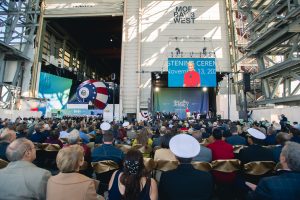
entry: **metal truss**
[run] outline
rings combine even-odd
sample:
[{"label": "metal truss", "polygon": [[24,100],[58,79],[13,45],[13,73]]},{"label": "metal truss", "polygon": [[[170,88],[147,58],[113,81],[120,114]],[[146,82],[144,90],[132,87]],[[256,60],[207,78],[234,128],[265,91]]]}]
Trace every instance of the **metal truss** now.
[{"label": "metal truss", "polygon": [[[233,59],[233,66],[238,65],[248,59],[257,61],[258,72],[252,73],[251,77],[252,83],[252,91],[247,93],[249,106],[253,106],[271,104],[275,104],[300,105],[300,95],[299,91],[300,87],[300,0],[241,0],[237,2],[238,11],[244,16],[246,16],[247,20],[243,28],[243,34],[248,35],[249,39],[247,43],[242,46],[241,51],[243,53]],[[237,81],[238,84],[242,84],[242,81]]]},{"label": "metal truss", "polygon": [[[19,92],[22,82],[23,70],[25,63],[30,61],[30,57],[28,55],[28,51],[33,44],[36,30],[37,29],[40,12],[40,0],[1,0],[0,3],[0,82],[1,86],[0,95],[0,108],[8,108],[14,106],[11,104],[17,97],[16,89],[17,87]],[[5,70],[9,70],[7,64],[8,61],[12,61],[16,64],[17,68],[12,81],[4,83],[4,78]],[[6,88],[4,93],[3,88]]]},{"label": "metal truss", "polygon": [[15,109],[15,104],[20,97],[21,88],[16,86],[10,85],[11,84],[0,83],[0,89],[1,93],[0,100],[0,107],[3,109]]}]

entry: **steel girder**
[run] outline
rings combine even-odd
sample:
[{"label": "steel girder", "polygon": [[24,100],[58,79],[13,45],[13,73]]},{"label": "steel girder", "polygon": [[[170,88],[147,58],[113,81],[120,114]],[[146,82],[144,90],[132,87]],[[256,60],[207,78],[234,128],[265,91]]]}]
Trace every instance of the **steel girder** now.
[{"label": "steel girder", "polygon": [[300,87],[299,83],[300,79],[300,6],[299,1],[291,0],[269,0],[265,1],[261,0],[242,0],[237,2],[239,10],[243,15],[247,16],[247,20],[244,31],[251,36],[248,43],[243,48],[244,54],[236,59],[232,64],[235,65],[248,58],[252,58],[256,59],[259,70],[258,73],[251,75],[251,80],[259,81],[261,82],[260,95],[255,95],[255,100],[253,101],[253,105],[273,103],[278,104],[284,104],[295,103],[300,105],[300,100],[299,91]]},{"label": "steel girder", "polygon": [[[15,100],[19,94],[22,81],[24,63],[31,60],[30,56],[28,55],[28,51],[33,44],[34,43],[35,33],[38,26],[38,22],[40,13],[40,0],[2,0],[0,4],[0,82],[1,86],[0,93],[0,108],[12,108],[13,106],[12,102],[15,102]],[[12,80],[4,84],[4,74],[5,70],[9,70],[6,64],[7,61],[11,61],[15,62],[16,70]]]}]

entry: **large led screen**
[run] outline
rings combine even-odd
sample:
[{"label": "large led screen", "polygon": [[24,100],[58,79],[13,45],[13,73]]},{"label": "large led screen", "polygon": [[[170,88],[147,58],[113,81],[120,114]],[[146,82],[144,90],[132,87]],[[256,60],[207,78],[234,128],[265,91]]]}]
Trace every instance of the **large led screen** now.
[{"label": "large led screen", "polygon": [[216,67],[215,58],[168,58],[168,87],[216,87]]},{"label": "large led screen", "polygon": [[38,97],[40,98],[44,98],[49,100],[47,103],[47,110],[56,109],[61,109],[65,108],[68,101],[70,90],[72,84],[72,80],[70,79],[65,78],[57,76],[47,73],[41,72],[40,75],[39,88]]},{"label": "large led screen", "polygon": [[208,112],[209,108],[209,97],[208,92],[204,92],[201,88],[160,88],[160,91],[155,91],[154,96],[154,108],[155,112],[177,113],[180,118],[182,119],[186,118],[186,107],[192,112],[196,112],[204,114]]}]

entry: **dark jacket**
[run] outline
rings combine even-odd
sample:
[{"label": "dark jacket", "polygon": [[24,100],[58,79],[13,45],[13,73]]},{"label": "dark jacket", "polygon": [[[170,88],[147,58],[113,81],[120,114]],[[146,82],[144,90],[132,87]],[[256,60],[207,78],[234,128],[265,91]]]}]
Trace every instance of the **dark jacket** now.
[{"label": "dark jacket", "polygon": [[213,179],[210,173],[194,169],[191,164],[180,164],[177,169],[169,171],[163,173],[160,179],[159,190],[159,199],[164,200],[204,200],[211,199],[212,194],[213,190]]},{"label": "dark jacket", "polygon": [[238,159],[241,160],[242,164],[243,164],[254,161],[273,161],[273,155],[271,150],[263,147],[259,145],[253,144],[255,145],[250,145],[249,147],[241,149],[238,155]]},{"label": "dark jacket", "polygon": [[47,136],[48,136],[46,132],[36,132],[30,136],[30,140],[34,143],[44,143],[47,138]]},{"label": "dark jacket", "polygon": [[280,160],[280,156],[283,146],[281,145],[279,145],[277,146],[272,149],[273,157],[274,160],[277,164]]},{"label": "dark jacket", "polygon": [[227,138],[226,137],[226,142],[232,145],[246,145],[246,139],[244,137],[237,135],[233,135],[231,136]]},{"label": "dark jacket", "polygon": [[92,162],[94,162],[106,160],[112,160],[120,165],[123,160],[124,156],[123,152],[119,149],[110,144],[104,144],[99,147],[95,148],[92,153]]},{"label": "dark jacket", "polygon": [[299,200],[300,198],[300,174],[299,172],[285,171],[283,173],[278,176],[267,177],[262,179],[261,180],[258,185],[255,191],[251,192],[248,196],[248,200]]},{"label": "dark jacket", "polygon": [[8,161],[7,157],[6,156],[6,150],[8,146],[10,143],[3,141],[1,141],[0,144],[0,159],[2,159]]}]

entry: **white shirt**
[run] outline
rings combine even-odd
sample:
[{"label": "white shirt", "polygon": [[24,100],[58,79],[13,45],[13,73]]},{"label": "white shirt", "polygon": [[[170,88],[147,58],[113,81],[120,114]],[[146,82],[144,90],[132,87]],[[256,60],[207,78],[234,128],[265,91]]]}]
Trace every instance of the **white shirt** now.
[{"label": "white shirt", "polygon": [[59,138],[68,138],[69,134],[69,133],[65,131],[61,131],[60,134]]}]

